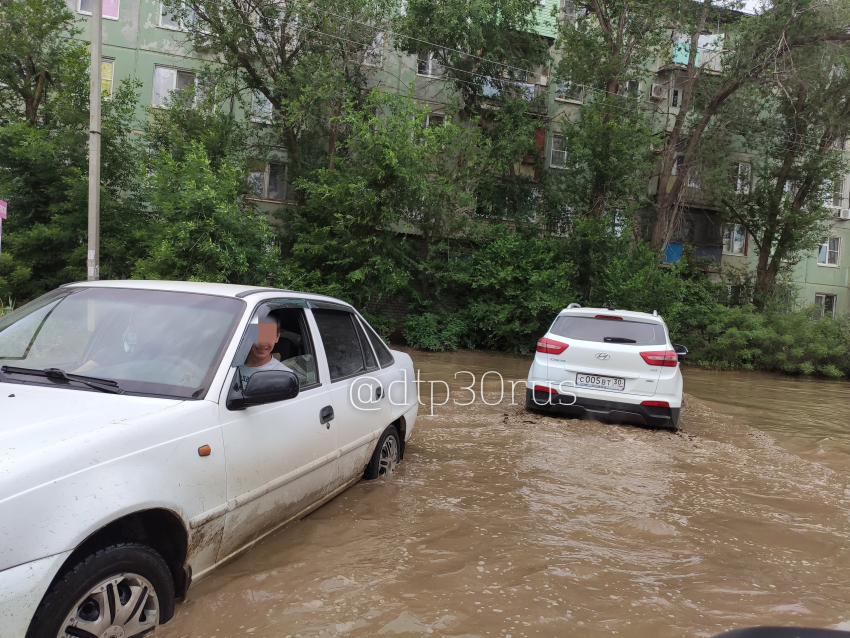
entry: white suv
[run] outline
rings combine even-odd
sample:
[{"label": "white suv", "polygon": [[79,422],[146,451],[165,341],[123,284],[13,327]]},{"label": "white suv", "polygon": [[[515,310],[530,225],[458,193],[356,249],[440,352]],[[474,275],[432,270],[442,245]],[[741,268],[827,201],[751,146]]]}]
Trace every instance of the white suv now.
[{"label": "white suv", "polygon": [[534,360],[529,371],[526,402],[527,409],[673,429],[678,429],[683,383],[678,363],[679,357],[687,356],[687,348],[671,343],[666,325],[659,315],[613,309],[582,308],[577,304],[570,304],[555,320],[545,335],[538,341]]},{"label": "white suv", "polygon": [[267,288],[184,282],[106,281],[65,285],[0,320],[0,638],[128,637],[145,635],[169,619],[191,583],[290,521],[297,520],[364,477],[373,478],[393,472],[416,421],[418,404],[412,361],[407,354],[390,350],[350,304],[326,297]]}]

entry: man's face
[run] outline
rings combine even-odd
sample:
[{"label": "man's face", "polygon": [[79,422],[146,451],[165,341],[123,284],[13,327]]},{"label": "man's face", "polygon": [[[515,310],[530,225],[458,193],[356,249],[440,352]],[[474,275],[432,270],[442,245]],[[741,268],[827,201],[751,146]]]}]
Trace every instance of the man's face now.
[{"label": "man's face", "polygon": [[252,351],[255,356],[261,358],[265,358],[270,355],[280,336],[280,332],[276,323],[260,323],[258,326],[258,341],[252,345]]}]

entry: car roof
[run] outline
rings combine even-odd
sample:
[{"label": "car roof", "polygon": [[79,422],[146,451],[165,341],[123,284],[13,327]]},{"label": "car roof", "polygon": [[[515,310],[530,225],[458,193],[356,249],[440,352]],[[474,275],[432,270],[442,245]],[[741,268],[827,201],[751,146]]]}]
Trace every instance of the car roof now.
[{"label": "car roof", "polygon": [[98,281],[82,281],[63,285],[62,288],[114,288],[179,292],[211,295],[238,298],[243,298],[258,294],[262,294],[265,298],[272,294],[277,297],[287,297],[326,301],[351,306],[347,302],[328,296],[275,288],[222,283],[157,280],[102,280]]},{"label": "car roof", "polygon": [[624,310],[618,309],[612,310],[605,308],[566,308],[559,313],[559,316],[589,316],[594,317],[598,315],[617,316],[626,319],[630,319],[660,323],[664,323],[660,316],[642,312]]}]

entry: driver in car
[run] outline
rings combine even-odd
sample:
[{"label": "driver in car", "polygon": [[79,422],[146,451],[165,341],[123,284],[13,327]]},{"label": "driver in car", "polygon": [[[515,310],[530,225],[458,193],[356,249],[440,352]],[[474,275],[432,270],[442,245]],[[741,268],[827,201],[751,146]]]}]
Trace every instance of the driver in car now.
[{"label": "driver in car", "polygon": [[257,340],[252,346],[246,357],[244,365],[239,366],[239,373],[244,387],[247,383],[250,376],[259,371],[278,370],[291,371],[289,368],[272,356],[272,351],[281,336],[281,332],[278,318],[273,315],[269,315],[258,324],[258,335]]}]

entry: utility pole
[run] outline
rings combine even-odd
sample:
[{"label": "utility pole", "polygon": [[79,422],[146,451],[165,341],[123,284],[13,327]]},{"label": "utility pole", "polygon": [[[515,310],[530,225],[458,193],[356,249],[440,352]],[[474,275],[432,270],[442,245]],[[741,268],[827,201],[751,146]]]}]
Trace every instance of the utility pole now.
[{"label": "utility pole", "polygon": [[101,145],[101,101],[102,97],[101,76],[102,48],[102,0],[90,0],[92,14],[90,18],[91,32],[91,66],[89,159],[88,226],[87,280],[94,281],[99,280],[100,236],[100,167]]}]

